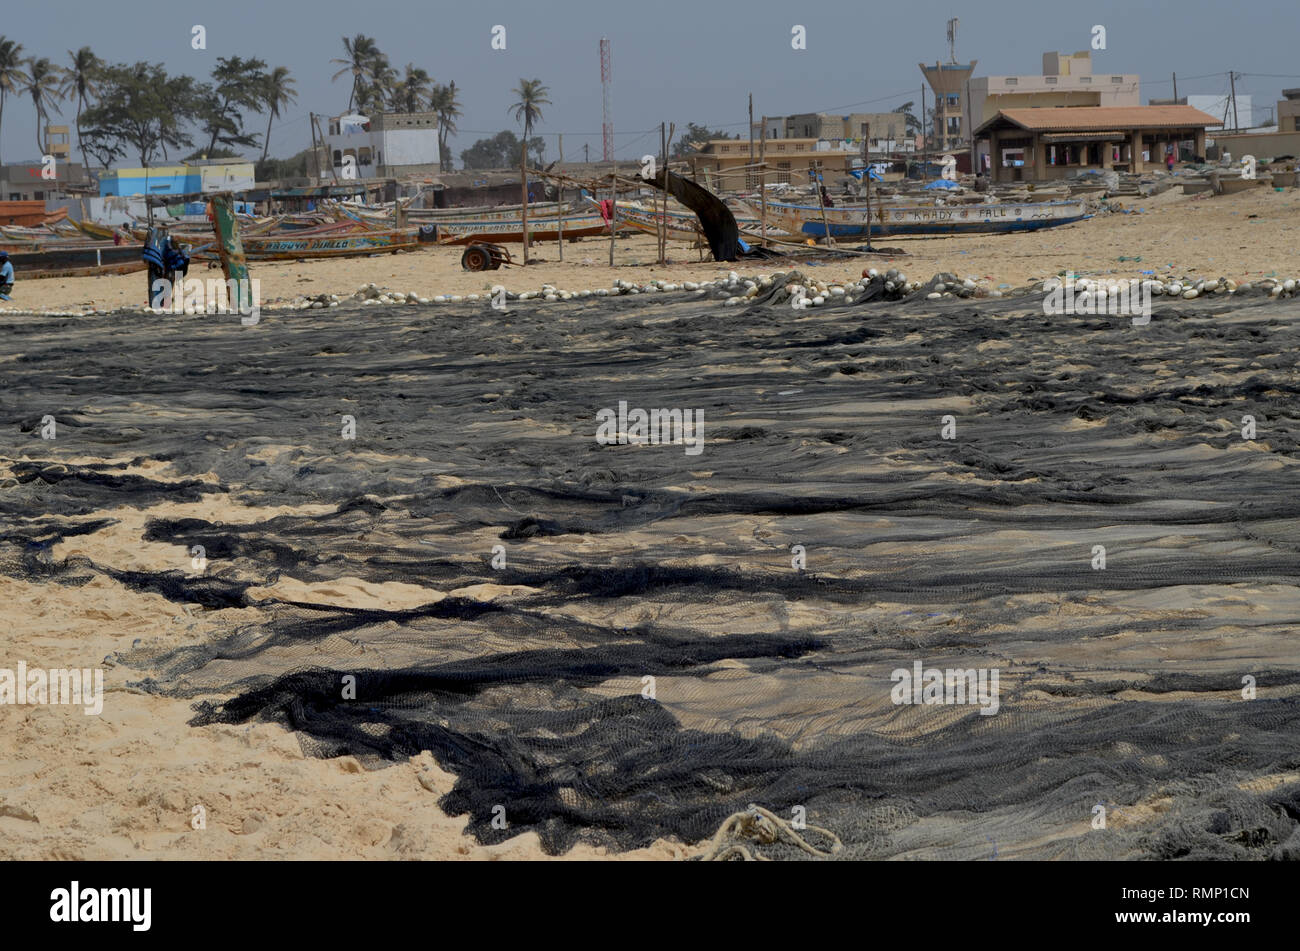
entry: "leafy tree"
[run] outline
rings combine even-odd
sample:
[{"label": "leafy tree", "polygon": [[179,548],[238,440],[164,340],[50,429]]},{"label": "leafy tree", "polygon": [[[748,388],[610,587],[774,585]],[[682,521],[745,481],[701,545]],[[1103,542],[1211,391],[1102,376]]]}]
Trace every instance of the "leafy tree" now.
[{"label": "leafy tree", "polygon": [[434,85],[429,98],[429,108],[437,113],[439,122],[438,137],[439,141],[440,167],[441,171],[450,171],[452,167],[452,156],[447,149],[448,137],[455,134],[457,129],[455,120],[462,116],[456,90],[456,85],[453,80],[449,85]]},{"label": "leafy tree", "polygon": [[[468,170],[502,169],[518,165],[521,157],[520,150],[521,140],[511,131],[505,130],[492,137],[478,140],[469,148],[460,153],[463,167]],[[543,137],[537,136],[529,141],[528,148],[530,158],[538,165],[544,164],[545,143]]]},{"label": "leafy tree", "polygon": [[243,126],[243,110],[258,110],[262,107],[266,83],[266,63],[259,59],[245,60],[239,56],[219,58],[211,74],[215,85],[198,87],[197,105],[198,117],[202,130],[209,135],[208,150],[210,154],[218,145],[256,147],[256,136],[245,132]]},{"label": "leafy tree", "polygon": [[348,105],[349,112],[358,101],[358,94],[364,84],[372,80],[376,59],[383,56],[379,50],[375,40],[362,34],[358,34],[352,38],[343,37],[342,41],[345,49],[345,58],[331,60],[332,63],[342,64],[342,68],[332,76],[332,81],[349,73],[352,77],[352,85]]},{"label": "leafy tree", "polygon": [[50,110],[58,112],[58,103],[63,97],[60,90],[64,82],[64,70],[56,65],[49,59],[31,57],[28,61],[28,72],[23,91],[31,97],[37,115],[36,138],[38,155],[43,153],[45,147],[41,137]]},{"label": "leafy tree", "polygon": [[422,111],[426,106],[433,82],[432,78],[424,69],[415,67],[408,63],[402,79],[394,84],[389,91],[389,104],[392,109],[409,113]]},{"label": "leafy tree", "polygon": [[6,95],[10,93],[19,93],[26,86],[27,74],[23,68],[24,60],[22,56],[23,47],[19,44],[0,36],[0,123],[2,123],[3,111]]},{"label": "leafy tree", "polygon": [[279,179],[308,178],[312,149],[306,149],[287,159],[266,158],[256,163],[255,172],[257,180],[264,181]]},{"label": "leafy tree", "polygon": [[193,146],[192,138],[185,132],[185,125],[197,119],[202,106],[202,91],[189,76],[169,77],[161,64],[138,62],[133,65],[119,64],[104,68],[100,74],[100,96],[98,102],[83,113],[82,122],[88,150],[104,162],[104,156],[122,157],[130,150],[137,154],[142,166],[147,166],[160,153],[165,160],[169,149],[180,149]]},{"label": "leafy tree", "polygon": [[386,55],[378,52],[372,64],[369,81],[359,86],[357,104],[359,111],[367,115],[384,111],[386,102],[390,100],[398,83],[397,73],[391,66]]},{"label": "leafy tree", "polygon": [[528,138],[534,125],[542,119],[541,106],[552,104],[546,97],[550,91],[538,79],[526,80],[521,78],[519,85],[513,92],[519,98],[507,111],[513,110],[516,121],[522,121],[524,128],[524,139]]},{"label": "leafy tree", "polygon": [[93,52],[89,46],[84,46],[75,52],[67,51],[71,66],[65,69],[65,80],[60,92],[64,97],[75,94],[77,103],[76,124],[79,149],[82,155],[84,166],[88,167],[87,150],[83,141],[81,117],[85,106],[98,95],[97,85],[98,75],[104,64]]},{"label": "leafy tree", "polygon": [[914,105],[914,101],[909,101],[891,111],[895,113],[902,114],[904,118],[906,134],[911,135],[919,134],[922,130],[922,123],[916,116],[913,111]]},{"label": "leafy tree", "polygon": [[290,71],[285,67],[280,66],[275,68],[265,76],[263,88],[261,92],[261,103],[268,116],[268,121],[262,157],[263,162],[267,160],[272,123],[274,119],[282,117],[279,110],[297,100],[294,80],[290,76]]},{"label": "leafy tree", "polygon": [[[704,144],[711,140],[734,138],[725,132],[710,130],[706,126],[693,123],[687,123],[686,131],[679,135],[670,152],[672,158],[680,158],[693,154],[696,150],[695,146]],[[738,134],[735,138],[739,138]]]}]

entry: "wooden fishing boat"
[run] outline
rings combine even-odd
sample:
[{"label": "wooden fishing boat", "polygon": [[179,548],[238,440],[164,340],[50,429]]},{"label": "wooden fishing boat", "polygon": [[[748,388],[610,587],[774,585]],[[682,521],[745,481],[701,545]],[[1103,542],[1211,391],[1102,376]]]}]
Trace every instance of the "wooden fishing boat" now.
[{"label": "wooden fishing boat", "polygon": [[[439,244],[465,244],[481,241],[496,243],[523,243],[523,228],[521,218],[501,220],[470,220],[452,219],[421,225],[422,240],[432,240]],[[557,241],[562,234],[566,240],[609,233],[608,223],[597,213],[572,212],[561,217],[534,220],[530,213],[528,231],[533,242]]]},{"label": "wooden fishing boat", "polygon": [[35,248],[9,252],[9,257],[20,280],[127,273],[145,269],[146,265],[141,256],[141,248],[136,245],[116,245],[104,242],[84,243],[53,241]]},{"label": "wooden fishing boat", "polygon": [[[316,234],[287,233],[245,237],[242,241],[246,259],[250,261],[266,261],[350,257],[415,249],[419,246],[418,227],[382,231],[357,229],[328,231]],[[209,235],[208,243],[191,250],[192,257],[201,260],[216,260],[218,256],[216,248]]]},{"label": "wooden fishing boat", "polygon": [[670,210],[666,215],[661,211],[651,211],[639,206],[620,203],[616,206],[615,215],[620,225],[642,233],[658,235],[662,223],[666,223],[668,239],[695,243],[703,239],[703,233],[693,212],[677,212]]},{"label": "wooden fishing boat", "polygon": [[933,235],[1030,231],[1067,224],[1089,217],[1083,200],[1053,202],[964,205],[904,205],[885,203],[871,205],[869,224],[866,206],[843,206],[824,208],[814,205],[767,202],[768,222],[794,235],[823,238],[828,231],[835,238],[893,235]]}]

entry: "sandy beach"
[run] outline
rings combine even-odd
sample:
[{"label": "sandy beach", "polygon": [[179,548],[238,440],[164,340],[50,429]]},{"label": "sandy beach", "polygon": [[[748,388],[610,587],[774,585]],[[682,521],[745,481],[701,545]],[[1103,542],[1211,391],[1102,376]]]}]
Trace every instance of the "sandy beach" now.
[{"label": "sandy beach", "polygon": [[[816,276],[829,280],[856,280],[866,266],[897,267],[922,280],[942,271],[978,279],[991,287],[1020,287],[1069,271],[1084,276],[1139,278],[1145,272],[1243,280],[1270,275],[1298,276],[1300,259],[1295,250],[1300,189],[1279,192],[1265,189],[1219,197],[1185,196],[1176,188],[1156,196],[1111,202],[1132,213],[1115,213],[1037,233],[878,240],[877,245],[901,248],[906,255],[827,261],[816,268]],[[255,264],[252,269],[266,305],[323,293],[352,294],[361,284],[372,283],[422,295],[486,293],[498,283],[513,292],[535,291],[548,282],[562,289],[577,290],[611,286],[614,280],[713,280],[733,269],[745,277],[781,269],[780,263],[746,262],[722,267],[710,261],[700,262],[697,249],[671,241],[668,265],[658,267],[655,238],[649,235],[617,239],[614,268],[609,267],[609,240],[592,238],[566,243],[561,263],[555,243],[539,245],[532,252],[538,263],[478,274],[461,269],[459,247],[338,260]],[[14,301],[0,306],[4,310],[94,311],[145,305],[145,274],[23,282],[20,272]],[[219,276],[221,272],[195,267],[191,277]],[[517,244],[511,252],[521,258]]]},{"label": "sandy beach", "polygon": [[[1146,858],[1264,858],[1298,846],[1294,820],[1298,594],[1296,305],[1286,300],[1164,302],[1143,331],[1121,318],[1043,318],[1037,299],[865,304],[795,316],[774,302],[731,308],[678,295],[513,305],[507,316],[475,304],[335,308],[264,319],[256,328],[139,313],[55,319],[21,309],[135,308],[144,276],[25,282],[2,308],[0,454],[0,580],[13,663],[105,668],[104,712],[38,705],[0,707],[0,858],[692,858],[729,813],[755,801],[833,830],[856,858]],[[834,280],[886,263],[922,280],[942,270],[1017,287],[1069,270],[1084,275],[1297,276],[1295,189],[1204,199],[1165,193],[1117,213],[1038,234],[906,240],[907,256],[800,266]],[[257,266],[265,300],[351,291],[368,282],[423,294],[611,286],[614,279],[712,279],[729,270],[676,246],[660,269],[651,237],[619,241],[612,271],[602,240],[536,249],[544,263],[490,275],[461,272],[458,248],[344,261]],[[890,672],[914,663],[1001,671],[1001,714],[891,703]],[[704,450],[597,443],[596,413],[619,404],[697,408],[704,414]],[[1090,826],[1098,802],[1114,810],[1108,829]],[[1240,437],[1244,414],[1259,421],[1255,439]]]}]

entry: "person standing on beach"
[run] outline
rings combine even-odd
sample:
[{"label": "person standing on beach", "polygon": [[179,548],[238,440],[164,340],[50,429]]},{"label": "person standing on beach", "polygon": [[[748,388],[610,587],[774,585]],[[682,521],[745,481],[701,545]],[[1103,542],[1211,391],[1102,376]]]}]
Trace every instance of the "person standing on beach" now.
[{"label": "person standing on beach", "polygon": [[14,282],[14,268],[9,260],[7,252],[0,250],[0,299],[7,301],[11,300],[10,295]]},{"label": "person standing on beach", "polygon": [[1166,159],[1167,171],[1172,174],[1176,160],[1174,152],[1172,149],[1167,152]]}]

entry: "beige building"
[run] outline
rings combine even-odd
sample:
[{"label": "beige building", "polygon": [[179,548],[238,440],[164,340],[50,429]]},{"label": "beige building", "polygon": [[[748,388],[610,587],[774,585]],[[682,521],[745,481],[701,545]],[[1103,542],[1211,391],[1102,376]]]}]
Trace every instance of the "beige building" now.
[{"label": "beige building", "polygon": [[[788,138],[766,142],[767,183],[806,184],[810,182],[809,170],[820,169],[827,184],[848,173],[859,154],[859,150],[818,148],[817,138]],[[750,190],[759,187],[759,177],[757,168],[746,168],[750,163],[750,146],[747,140],[724,139],[708,141],[689,157],[692,178],[715,192]],[[754,143],[754,164],[758,161],[759,145]]]},{"label": "beige building", "polygon": [[1277,102],[1277,127],[1279,133],[1300,132],[1300,125],[1296,124],[1300,116],[1300,89],[1294,88],[1282,90],[1284,98]]},{"label": "beige building", "polygon": [[773,122],[769,119],[769,138],[808,138],[825,140],[829,142],[859,141],[868,130],[872,140],[886,139],[901,140],[906,136],[905,117],[900,113],[854,113],[846,115],[835,115],[823,113],[798,114],[778,119],[783,130],[783,136],[772,136]]},{"label": "beige building", "polygon": [[[934,94],[933,111],[933,126],[926,132],[928,148],[939,151],[961,148],[968,142],[969,129],[967,101],[967,88],[977,60],[966,64],[951,63],[943,64],[937,62],[932,66],[918,64]],[[925,111],[931,111],[928,103]],[[922,123],[928,119],[923,116]]]},{"label": "beige building", "polygon": [[1205,155],[1206,128],[1222,125],[1220,120],[1188,105],[1163,106],[1026,108],[1001,110],[974,130],[980,155],[991,156],[989,168],[993,181],[1044,181],[1068,177],[1082,170],[1113,170],[1139,172],[1162,163],[1167,150],[1187,141],[1194,155]]},{"label": "beige building", "polygon": [[1115,107],[1135,107],[1140,105],[1140,82],[1138,74],[1093,74],[1090,51],[1071,54],[1049,52],[1042,55],[1043,75],[997,76],[974,77],[970,81],[969,104],[972,124],[977,127],[985,123],[1000,111],[1010,109],[1086,106]]}]

